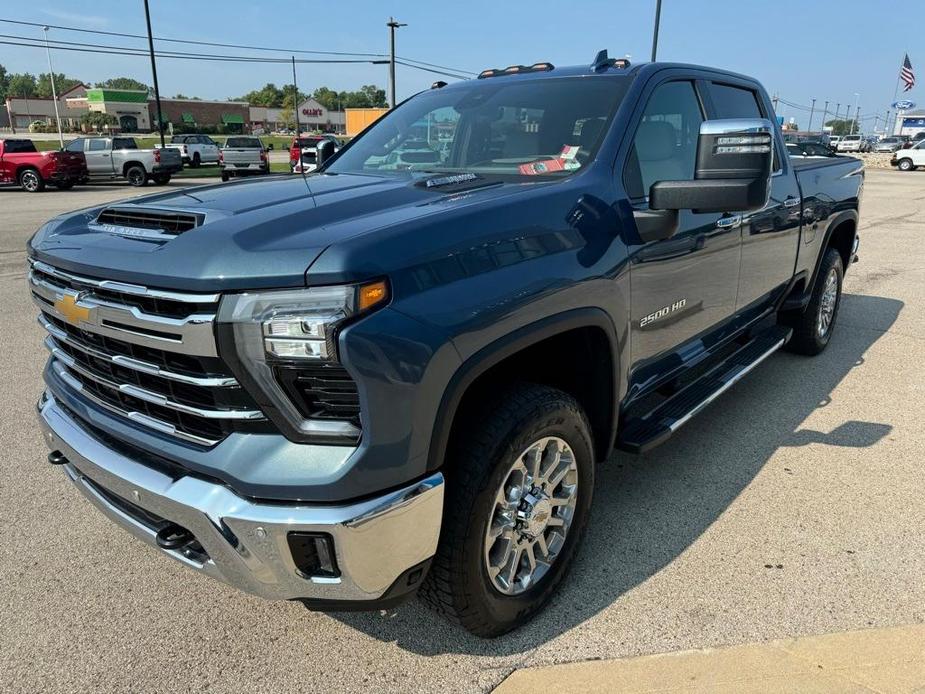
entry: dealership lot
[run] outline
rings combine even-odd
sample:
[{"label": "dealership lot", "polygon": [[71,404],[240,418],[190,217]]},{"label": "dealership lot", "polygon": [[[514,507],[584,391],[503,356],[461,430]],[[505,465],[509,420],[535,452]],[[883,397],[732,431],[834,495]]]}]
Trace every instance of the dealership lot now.
[{"label": "dealership lot", "polygon": [[922,457],[925,378],[918,367],[925,359],[925,173],[869,172],[862,212],[860,263],[849,270],[837,331],[827,352],[815,360],[778,353],[663,447],[641,457],[619,455],[600,468],[589,534],[570,580],[543,616],[511,635],[494,641],[481,641],[446,624],[415,602],[390,613],[314,614],[297,604],[263,602],[196,575],[130,538],[95,511],[45,459],[46,452],[33,419],[45,351],[24,282],[24,242],[43,220],[61,211],[123,198],[135,192],[123,185],[93,186],[32,196],[12,189],[0,190],[4,224],[0,236],[0,316],[8,363],[0,390],[7,414],[0,435],[0,587],[5,618],[0,629],[0,689],[18,691],[154,690],[208,688],[220,691],[332,690],[463,691],[492,688],[517,667],[704,647],[925,620],[925,556]]}]

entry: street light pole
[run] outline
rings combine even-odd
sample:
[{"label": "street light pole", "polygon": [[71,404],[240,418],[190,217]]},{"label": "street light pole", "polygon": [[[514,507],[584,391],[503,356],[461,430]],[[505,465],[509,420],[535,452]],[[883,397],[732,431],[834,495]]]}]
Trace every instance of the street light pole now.
[{"label": "street light pole", "polygon": [[391,16],[387,25],[390,30],[390,58],[389,63],[390,69],[389,73],[390,107],[395,109],[396,103],[395,64],[395,31],[397,28],[407,26],[407,24],[398,22]]},{"label": "street light pole", "polygon": [[829,102],[827,100],[824,105],[822,120],[821,131],[823,133],[825,132],[827,113],[828,106]]},{"label": "street light pole", "polygon": [[809,122],[807,130],[808,132],[812,132],[812,124],[816,99],[813,97],[812,102],[811,109],[809,118]]},{"label": "street light pole", "polygon": [[49,74],[51,85],[55,115],[60,147],[64,149],[63,137],[59,112],[59,108],[56,91],[55,83],[55,79],[48,40],[48,36],[49,26],[43,26],[44,37],[48,62],[49,68]]},{"label": "street light pole", "polygon": [[651,57],[651,61],[655,63],[657,56],[657,48],[660,24],[661,4],[661,0],[656,0],[656,10],[653,35]]},{"label": "street light pole", "polygon": [[149,50],[152,69],[153,84],[155,95],[157,119],[157,128],[159,133],[161,146],[162,149],[166,148],[164,137],[163,121],[157,76],[151,24],[148,0],[144,0],[144,6],[147,28],[149,46]]}]

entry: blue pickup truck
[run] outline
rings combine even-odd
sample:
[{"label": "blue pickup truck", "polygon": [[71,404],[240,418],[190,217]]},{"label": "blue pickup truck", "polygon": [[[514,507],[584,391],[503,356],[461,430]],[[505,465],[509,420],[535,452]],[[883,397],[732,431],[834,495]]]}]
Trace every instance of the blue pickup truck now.
[{"label": "blue pickup truck", "polygon": [[634,65],[600,52],[590,65],[562,68],[546,63],[487,70],[474,80],[434,87],[405,101],[339,151],[319,146],[319,171],[307,176],[273,176],[152,195],[59,216],[42,226],[28,244],[29,284],[50,353],[37,414],[55,465],[101,511],[130,533],[192,569],[268,599],[302,600],[313,609],[380,609],[417,595],[445,616],[482,637],[508,632],[541,610],[575,559],[590,513],[596,463],[659,445],[777,349],[819,355],[833,336],[845,271],[857,257],[859,205],[864,177],[860,161],[844,157],[790,161],[765,90],[749,77],[706,67],[665,63]]}]

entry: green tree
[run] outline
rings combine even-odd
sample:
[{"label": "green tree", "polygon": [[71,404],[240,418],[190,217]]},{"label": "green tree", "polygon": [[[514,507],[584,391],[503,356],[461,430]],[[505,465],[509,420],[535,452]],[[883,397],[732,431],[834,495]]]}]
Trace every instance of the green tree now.
[{"label": "green tree", "polygon": [[281,106],[285,108],[294,108],[308,97],[306,93],[299,91],[297,92],[295,85],[291,84],[285,84],[280,90],[282,95]]},{"label": "green tree", "polygon": [[260,89],[251,91],[244,95],[233,99],[235,101],[244,101],[256,106],[274,107],[278,108],[282,106],[283,92],[273,83],[267,83]]},{"label": "green tree", "polygon": [[369,107],[386,107],[387,105],[385,90],[373,85],[365,85],[360,89],[360,93],[364,94],[369,103]]},{"label": "green tree", "polygon": [[37,96],[37,82],[34,75],[27,73],[14,73],[9,76],[7,84],[7,92],[9,97],[16,98],[27,98]]},{"label": "green tree", "polygon": [[149,86],[133,78],[123,76],[109,79],[95,84],[96,88],[104,88],[128,90],[150,91]]},{"label": "green tree", "polygon": [[106,126],[114,126],[118,124],[118,120],[114,115],[101,112],[91,111],[82,115],[79,122],[94,131],[103,131]]},{"label": "green tree", "polygon": [[[60,95],[75,86],[82,83],[80,79],[68,77],[62,73],[55,73],[54,77],[55,81],[54,85],[56,93]],[[47,73],[41,73],[36,80],[36,96],[40,98],[52,98],[52,88],[50,75]]]},{"label": "green tree", "polygon": [[313,92],[312,97],[328,110],[340,110],[340,93],[325,86],[318,88]]},{"label": "green tree", "polygon": [[846,135],[852,132],[856,133],[860,132],[857,121],[854,119],[833,119],[825,122],[825,126],[832,127],[832,134],[840,136]]},{"label": "green tree", "polygon": [[7,93],[8,83],[9,79],[9,75],[5,67],[0,63],[0,102],[4,101],[6,97]]},{"label": "green tree", "polygon": [[295,126],[294,109],[290,107],[284,107],[280,112],[280,118],[281,122],[285,128],[290,129],[294,128]]},{"label": "green tree", "polygon": [[202,98],[195,96],[188,96],[181,93],[178,93],[171,98],[175,99],[190,100],[198,101]]}]

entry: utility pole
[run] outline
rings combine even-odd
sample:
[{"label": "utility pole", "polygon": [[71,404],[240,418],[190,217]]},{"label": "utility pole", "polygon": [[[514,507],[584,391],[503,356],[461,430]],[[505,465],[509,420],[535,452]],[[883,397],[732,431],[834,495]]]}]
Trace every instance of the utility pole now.
[{"label": "utility pole", "polygon": [[839,120],[840,106],[840,102],[838,102],[836,108],[835,113],[834,120],[837,121]]},{"label": "utility pole", "polygon": [[855,121],[854,121],[857,125],[857,131],[859,135],[861,133],[860,114],[860,110],[859,105],[856,110],[855,119]]},{"label": "utility pole", "polygon": [[772,101],[773,109],[775,113],[775,115],[777,114],[779,97],[776,91],[772,99]]},{"label": "utility pole", "polygon": [[[299,147],[301,152],[301,133],[299,121],[299,116],[298,91],[296,73],[296,62],[293,54],[292,58],[292,62],[293,84],[295,92],[294,99],[294,106],[295,128],[296,138],[299,139]],[[300,155],[300,165],[301,163],[301,153]]]},{"label": "utility pole", "polygon": [[165,148],[163,121],[157,76],[156,65],[150,16],[148,0],[144,0],[144,5],[147,28],[150,58],[152,69],[153,83],[155,95],[157,120],[157,127],[160,138],[161,149]]},{"label": "utility pole", "polygon": [[827,100],[824,105],[822,121],[821,132],[825,132],[824,129],[826,126],[827,110],[829,102]]},{"label": "utility pole", "polygon": [[[856,121],[851,121],[850,124],[850,132],[849,134],[853,135],[856,123]],[[855,93],[856,101],[856,110],[860,111],[859,110],[859,93]],[[850,121],[850,105],[846,109],[846,115],[849,120]],[[859,122],[857,125],[859,126]]]},{"label": "utility pole", "polygon": [[389,82],[390,98],[390,107],[395,109],[396,103],[395,56],[395,31],[397,28],[407,26],[407,23],[399,23],[392,16],[387,24],[390,30],[390,58],[389,62],[390,70],[389,74],[390,78]]},{"label": "utility pole", "polygon": [[49,26],[43,26],[44,37],[49,68],[49,74],[51,85],[57,129],[59,137],[59,143],[62,150],[64,148],[63,137],[59,112],[59,107],[56,92],[54,71],[52,65],[50,50],[48,42],[48,36]]},{"label": "utility pole", "polygon": [[655,62],[657,58],[657,49],[660,25],[661,4],[661,0],[656,0],[656,8],[651,55],[651,62]]},{"label": "utility pole", "polygon": [[811,109],[809,118],[809,122],[807,130],[808,132],[812,132],[812,124],[816,99],[813,97],[812,102]]}]

